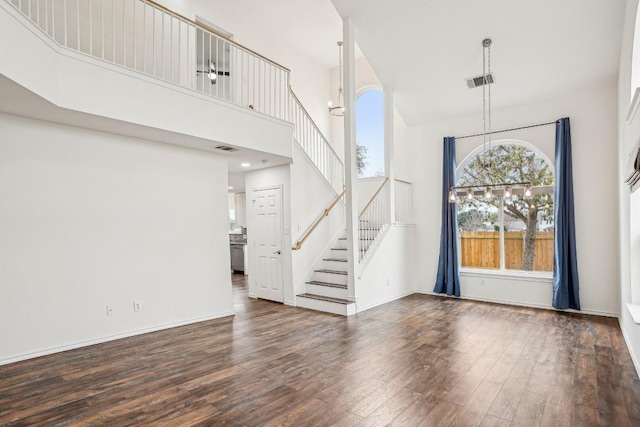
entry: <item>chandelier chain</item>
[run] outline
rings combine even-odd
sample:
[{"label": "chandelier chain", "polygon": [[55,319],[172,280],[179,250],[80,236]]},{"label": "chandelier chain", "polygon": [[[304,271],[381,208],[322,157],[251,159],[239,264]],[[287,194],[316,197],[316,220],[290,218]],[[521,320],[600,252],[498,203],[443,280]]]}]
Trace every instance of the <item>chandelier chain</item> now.
[{"label": "chandelier chain", "polygon": [[[340,97],[343,93],[343,69],[342,58],[343,42],[338,42],[339,50],[339,95]],[[341,102],[340,98],[338,102]]]},{"label": "chandelier chain", "polygon": [[482,111],[483,119],[483,167],[485,168],[487,167],[486,156],[487,132],[486,113],[486,76],[487,78],[486,71],[486,58],[485,51],[486,49],[483,43],[483,82],[482,89],[483,107]]},{"label": "chandelier chain", "polygon": [[[488,147],[490,151],[492,144],[491,130],[492,132],[491,108],[491,82],[487,82],[488,84],[488,136]],[[491,75],[491,80],[493,80],[491,73],[491,43],[488,43],[487,50],[487,56],[488,68],[487,72],[490,77]]]}]

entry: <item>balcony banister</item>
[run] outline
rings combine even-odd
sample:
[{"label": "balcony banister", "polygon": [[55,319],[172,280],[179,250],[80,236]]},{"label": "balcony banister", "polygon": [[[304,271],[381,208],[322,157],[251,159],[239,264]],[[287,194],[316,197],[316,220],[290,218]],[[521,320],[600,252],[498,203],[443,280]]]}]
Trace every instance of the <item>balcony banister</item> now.
[{"label": "balcony banister", "polygon": [[175,12],[152,0],[141,0],[167,13],[204,31],[233,45],[238,48],[247,52],[257,57],[278,67],[284,71],[290,72],[290,69],[259,53],[239,43],[220,34],[212,32],[209,28],[176,12]]}]

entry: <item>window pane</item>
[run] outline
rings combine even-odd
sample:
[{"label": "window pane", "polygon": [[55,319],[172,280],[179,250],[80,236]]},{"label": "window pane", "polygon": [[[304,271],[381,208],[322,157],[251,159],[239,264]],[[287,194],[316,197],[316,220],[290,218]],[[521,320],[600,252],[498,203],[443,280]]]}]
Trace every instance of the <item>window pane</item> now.
[{"label": "window pane", "polygon": [[505,242],[504,246],[505,254],[505,268],[513,270],[536,271],[553,271],[554,230],[553,211],[553,193],[542,193],[536,194],[534,190],[534,195],[528,199],[524,199],[520,196],[513,196],[511,200],[505,201],[504,214]]},{"label": "window pane", "polygon": [[363,93],[357,98],[355,111],[356,117],[356,137],[357,151],[356,156],[358,177],[362,178],[378,176],[384,176],[385,172],[384,167],[385,163],[384,154],[384,99],[383,92],[379,90],[370,90]]},{"label": "window pane", "polygon": [[462,201],[458,203],[458,221],[460,244],[461,266],[471,268],[500,269],[500,235],[499,228],[500,220],[499,209],[495,206],[477,198],[472,201]]}]

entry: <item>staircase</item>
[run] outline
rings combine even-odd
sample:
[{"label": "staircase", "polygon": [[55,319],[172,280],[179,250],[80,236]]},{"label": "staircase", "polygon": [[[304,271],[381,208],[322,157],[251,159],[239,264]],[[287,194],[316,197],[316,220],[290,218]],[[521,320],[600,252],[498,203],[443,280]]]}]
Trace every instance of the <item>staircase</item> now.
[{"label": "staircase", "polygon": [[348,280],[347,261],[347,242],[346,237],[340,237],[333,245],[326,257],[323,258],[319,266],[313,272],[310,280],[305,283],[306,292],[297,296],[297,306],[310,309],[342,315],[350,315],[356,313],[355,302],[349,300],[347,286]]},{"label": "staircase", "polygon": [[[347,260],[348,249],[346,236],[338,238],[329,252],[322,260],[319,266],[313,272],[310,280],[305,283],[306,292],[297,296],[297,306],[347,316],[356,313],[355,302],[349,300],[347,286],[348,281]],[[360,219],[359,224],[359,237],[360,259],[365,257],[369,249],[380,235],[381,227],[365,219]]]}]

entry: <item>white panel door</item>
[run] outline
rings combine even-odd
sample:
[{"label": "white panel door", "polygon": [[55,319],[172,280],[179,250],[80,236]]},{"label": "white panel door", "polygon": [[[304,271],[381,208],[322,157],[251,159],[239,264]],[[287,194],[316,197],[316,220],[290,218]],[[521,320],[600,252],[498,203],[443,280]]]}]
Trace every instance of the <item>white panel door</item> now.
[{"label": "white panel door", "polygon": [[252,190],[252,202],[256,217],[255,230],[249,231],[255,235],[254,245],[256,264],[255,270],[250,273],[254,276],[257,297],[280,302],[284,301],[282,253],[282,221],[281,192],[280,188]]}]

